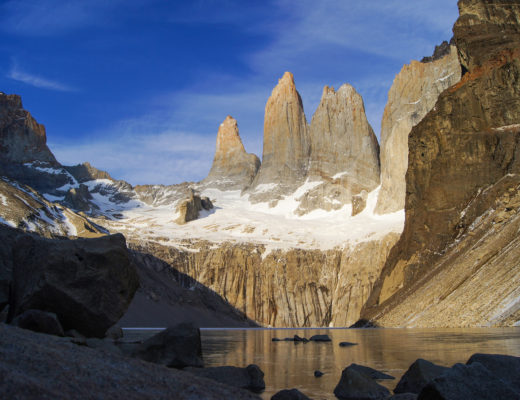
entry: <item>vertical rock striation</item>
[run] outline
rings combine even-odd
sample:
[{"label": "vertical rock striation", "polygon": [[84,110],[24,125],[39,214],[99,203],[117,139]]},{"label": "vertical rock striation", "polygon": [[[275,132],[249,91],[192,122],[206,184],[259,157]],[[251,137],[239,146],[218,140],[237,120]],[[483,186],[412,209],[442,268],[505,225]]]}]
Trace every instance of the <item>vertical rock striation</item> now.
[{"label": "vertical rock striation", "polygon": [[384,111],[381,128],[381,188],[375,213],[384,214],[404,209],[406,188],[405,176],[408,165],[408,136],[412,128],[419,123],[434,106],[440,93],[460,80],[461,70],[456,48],[445,42],[443,46],[438,46],[436,50],[437,57],[425,58],[430,62],[422,62],[412,61],[409,65],[405,65],[396,77],[388,94],[388,101]]},{"label": "vertical rock striation", "polygon": [[[506,281],[495,282],[491,296],[486,296],[469,283],[480,281],[478,274],[486,268],[490,268],[486,276],[504,276],[505,272],[516,268],[512,262],[495,262],[500,253],[509,254],[514,250],[515,242],[499,239],[504,235],[491,235],[485,248],[493,250],[476,258],[456,280],[449,276],[431,291],[434,280],[456,265],[448,256],[452,248],[458,245],[461,235],[466,236],[469,242],[488,213],[496,213],[499,204],[495,205],[483,194],[493,188],[493,198],[498,199],[515,190],[516,185],[499,185],[506,177],[520,175],[520,2],[463,0],[458,3],[460,16],[454,27],[454,35],[462,64],[467,70],[460,82],[442,93],[433,109],[412,131],[409,138],[410,149],[406,179],[406,220],[403,235],[393,249],[363,313],[363,317],[378,320],[390,315],[414,293],[430,289],[429,298],[435,303],[448,301],[438,314],[451,307],[451,313],[461,313],[467,308],[476,315],[488,300],[498,307],[507,294],[499,293],[497,289],[506,287]],[[458,302],[454,292],[463,285],[469,291],[483,294],[475,303]],[[513,224],[517,206],[506,206],[497,220]],[[467,256],[474,256],[479,241],[465,248]],[[417,312],[417,307],[409,302],[407,316]],[[457,324],[456,314],[451,320],[452,325]],[[388,317],[388,324],[399,324]],[[518,297],[512,304],[518,305]],[[517,273],[513,279],[520,280]]]},{"label": "vertical rock striation", "polygon": [[260,161],[256,155],[246,152],[240,137],[237,122],[234,118],[228,115],[219,128],[216,143],[216,150],[212,166],[208,176],[200,183],[207,187],[213,187],[226,190],[241,190],[250,185],[256,174],[260,166]]},{"label": "vertical rock striation", "polygon": [[275,88],[267,102],[265,110],[263,151],[262,164],[251,186],[252,192],[251,201],[264,201],[265,193],[261,190],[258,194],[253,193],[260,185],[277,183],[278,188],[276,192],[267,193],[270,201],[277,196],[291,193],[304,182],[307,174],[310,147],[308,127],[301,98],[296,88],[293,73],[285,72]]}]

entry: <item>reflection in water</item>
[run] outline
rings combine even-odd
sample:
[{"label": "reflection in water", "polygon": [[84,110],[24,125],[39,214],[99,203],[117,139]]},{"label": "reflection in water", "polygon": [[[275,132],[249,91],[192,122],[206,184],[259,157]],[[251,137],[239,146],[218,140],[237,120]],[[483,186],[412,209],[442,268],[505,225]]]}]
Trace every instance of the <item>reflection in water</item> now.
[{"label": "reflection in water", "polygon": [[[282,329],[214,330],[206,329],[202,331],[202,340],[204,361],[206,366],[232,365],[242,367],[252,363],[257,364],[265,373],[266,390],[261,397],[268,400],[277,390],[295,388],[314,399],[334,399],[333,390],[339,380],[342,370],[352,363],[362,364],[380,370],[396,377],[396,381],[380,381],[391,390],[408,367],[418,358],[423,358],[441,365],[450,366],[458,362],[464,362],[474,353],[496,353],[520,356],[520,328],[479,328],[477,329],[298,329],[292,330]],[[333,343],[319,343],[271,342],[272,337],[282,338],[297,335],[308,338],[313,335],[322,333],[330,336]],[[338,347],[341,341],[356,342],[358,346],[346,347]],[[317,368],[326,374],[320,378],[314,378],[314,372]]]}]

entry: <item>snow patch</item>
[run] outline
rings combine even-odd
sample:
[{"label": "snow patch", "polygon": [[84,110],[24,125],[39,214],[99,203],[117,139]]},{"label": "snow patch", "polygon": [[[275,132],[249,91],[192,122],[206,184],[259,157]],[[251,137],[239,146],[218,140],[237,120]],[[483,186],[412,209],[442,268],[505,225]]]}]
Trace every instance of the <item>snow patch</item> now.
[{"label": "snow patch", "polygon": [[13,221],[6,220],[1,217],[0,218],[0,223],[6,225],[10,226],[14,228],[18,227],[17,226]]},{"label": "snow patch", "polygon": [[1,194],[0,195],[0,203],[4,206],[8,206],[7,197],[5,195]]}]

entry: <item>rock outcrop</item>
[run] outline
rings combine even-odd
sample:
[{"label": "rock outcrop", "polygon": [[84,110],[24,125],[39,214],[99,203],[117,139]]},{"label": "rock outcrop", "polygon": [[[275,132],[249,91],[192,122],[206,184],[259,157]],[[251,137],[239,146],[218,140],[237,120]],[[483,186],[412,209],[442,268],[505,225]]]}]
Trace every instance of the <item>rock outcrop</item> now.
[{"label": "rock outcrop", "polygon": [[[263,201],[276,199],[277,196],[290,194],[305,181],[308,167],[310,146],[308,127],[301,98],[296,88],[293,73],[286,72],[275,87],[267,102],[265,110],[263,146],[262,164],[251,186],[252,193],[251,201]],[[276,183],[277,189],[267,193],[261,190],[256,195],[254,191],[263,185],[270,185]]]},{"label": "rock outcrop", "polygon": [[409,65],[405,65],[396,77],[388,94],[388,101],[384,111],[381,127],[381,188],[375,212],[380,215],[404,209],[406,188],[405,177],[408,166],[408,137],[412,128],[420,122],[429,111],[433,109],[440,93],[460,80],[461,70],[456,47],[445,42],[444,46],[435,52],[433,57],[422,62],[412,61]]},{"label": "rock outcrop", "polygon": [[211,200],[207,197],[201,197],[195,193],[192,189],[187,189],[188,197],[185,199],[180,201],[176,209],[176,213],[177,217],[175,220],[176,224],[182,225],[199,218],[199,212],[203,210],[210,211],[213,207]]},{"label": "rock outcrop", "polygon": [[212,242],[194,242],[187,251],[154,243],[129,241],[131,247],[141,252],[153,254],[217,293],[249,318],[265,326],[288,327],[313,326],[349,326],[358,320],[361,309],[368,297],[390,250],[399,237],[397,233],[389,233],[383,239],[364,242],[341,249],[328,251],[296,249],[288,250],[276,250],[264,255],[264,245],[223,243],[216,248]]},{"label": "rock outcrop", "polygon": [[131,263],[124,237],[120,234],[93,239],[59,240],[46,239],[10,228],[0,226],[2,254],[7,256],[8,263],[3,265],[5,275],[12,274],[11,289],[8,320],[29,310],[33,309],[51,312],[56,314],[64,330],[74,329],[85,336],[104,337],[106,331],[118,321],[125,312],[139,284],[138,277],[134,267]]},{"label": "rock outcrop", "polygon": [[23,109],[21,98],[17,95],[8,95],[0,92],[0,162],[21,164],[36,161],[46,162],[53,165],[59,165],[54,156],[46,145],[46,134],[44,126],[36,122],[29,112]]},{"label": "rock outcrop", "polygon": [[228,115],[219,128],[217,136],[216,146],[216,150],[212,166],[208,176],[200,183],[206,187],[212,187],[224,190],[241,190],[249,186],[253,180],[260,166],[260,161],[256,155],[246,152],[240,137],[237,122],[234,118]]},{"label": "rock outcrop", "polygon": [[[520,248],[517,243],[518,216],[517,212],[520,166],[520,39],[519,33],[520,4],[507,1],[459,1],[460,16],[454,27],[455,40],[466,72],[461,81],[441,94],[434,108],[412,131],[409,138],[410,148],[407,176],[406,219],[403,235],[393,249],[362,315],[384,325],[411,325],[426,326],[511,325],[520,319],[518,286],[520,282],[518,263]],[[490,49],[488,43],[497,43],[497,48]]]}]

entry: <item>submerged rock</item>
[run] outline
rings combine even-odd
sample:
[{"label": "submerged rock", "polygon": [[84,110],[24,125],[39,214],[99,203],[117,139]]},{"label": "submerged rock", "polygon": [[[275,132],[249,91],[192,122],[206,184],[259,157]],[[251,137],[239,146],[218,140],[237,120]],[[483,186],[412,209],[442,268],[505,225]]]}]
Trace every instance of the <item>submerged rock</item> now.
[{"label": "submerged rock", "polygon": [[315,335],[311,336],[309,340],[311,341],[318,342],[331,342],[331,340],[329,336],[325,334],[321,334],[319,335]]},{"label": "submerged rock", "polygon": [[203,367],[201,344],[200,335],[200,330],[191,323],[183,323],[172,327],[168,328],[153,336],[145,341],[134,350],[132,356],[145,361],[163,365],[173,368],[196,367]]},{"label": "submerged rock", "polygon": [[262,370],[255,364],[251,364],[244,368],[229,366],[202,368],[185,368],[184,370],[200,377],[211,379],[230,386],[250,390],[254,392],[260,392],[265,389],[264,374]]}]

